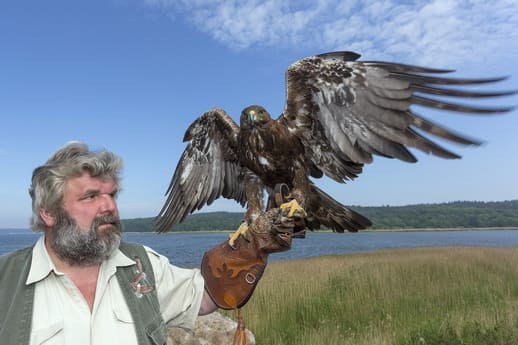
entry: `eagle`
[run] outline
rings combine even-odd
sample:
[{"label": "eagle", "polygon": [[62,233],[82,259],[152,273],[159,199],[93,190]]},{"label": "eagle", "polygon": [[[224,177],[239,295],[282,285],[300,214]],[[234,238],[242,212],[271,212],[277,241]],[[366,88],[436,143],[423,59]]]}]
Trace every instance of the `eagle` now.
[{"label": "eagle", "polygon": [[241,112],[239,126],[223,109],[213,108],[203,114],[188,127],[183,140],[188,143],[177,165],[166,193],[167,199],[156,219],[158,232],[168,232],[173,225],[183,221],[187,215],[210,204],[219,197],[233,199],[246,208],[243,222],[230,243],[240,234],[246,234],[247,227],[266,208],[275,206],[275,196],[280,185],[287,189],[288,201],[279,206],[304,211],[305,227],[312,230],[324,226],[336,232],[356,232],[372,225],[368,219],[337,201],[313,183],[324,175],[339,183],[344,183],[359,176],[365,164],[372,163],[375,155],[413,163],[417,161],[409,147],[446,159],[459,159],[459,155],[450,151],[431,139],[430,135],[463,145],[481,145],[479,141],[457,133],[421,116],[411,109],[412,105],[464,113],[489,114],[511,111],[512,107],[484,107],[465,105],[444,100],[445,96],[452,98],[482,98],[509,95],[516,92],[486,92],[469,90],[466,86],[496,82],[506,78],[465,79],[447,78],[442,75],[454,71],[398,63],[375,61],[358,61],[360,55],[353,52],[342,51],[325,53],[301,59],[290,65],[286,72],[286,99],[284,110],[275,121],[268,111],[260,105],[249,105]]}]

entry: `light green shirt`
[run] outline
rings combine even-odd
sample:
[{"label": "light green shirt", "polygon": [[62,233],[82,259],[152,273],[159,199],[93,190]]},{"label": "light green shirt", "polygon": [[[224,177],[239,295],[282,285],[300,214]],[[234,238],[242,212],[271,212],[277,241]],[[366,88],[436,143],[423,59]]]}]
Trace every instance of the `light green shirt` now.
[{"label": "light green shirt", "polygon": [[[49,256],[44,244],[44,235],[34,245],[31,267],[26,284],[36,282],[30,345],[69,345],[138,345],[132,317],[126,303],[115,274],[117,266],[129,266],[135,262],[117,249],[107,260],[102,263],[98,279],[95,299],[92,312],[83,296],[70,278],[56,269]],[[186,328],[192,328],[198,314],[204,289],[203,279],[198,269],[184,269],[171,265],[166,257],[158,254],[149,248],[145,247],[155,274],[156,286],[160,308],[164,321],[170,325]]]}]

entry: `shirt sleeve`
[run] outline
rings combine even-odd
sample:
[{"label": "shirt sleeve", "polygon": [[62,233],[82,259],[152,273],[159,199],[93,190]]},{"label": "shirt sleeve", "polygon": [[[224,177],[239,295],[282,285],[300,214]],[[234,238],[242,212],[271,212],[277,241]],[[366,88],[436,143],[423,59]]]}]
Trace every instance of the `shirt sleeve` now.
[{"label": "shirt sleeve", "polygon": [[155,283],[163,319],[169,325],[183,328],[192,329],[195,321],[198,315],[204,290],[204,281],[199,269],[188,269],[182,268],[172,265],[166,257],[157,253],[148,247],[145,247],[154,271],[155,279]]}]

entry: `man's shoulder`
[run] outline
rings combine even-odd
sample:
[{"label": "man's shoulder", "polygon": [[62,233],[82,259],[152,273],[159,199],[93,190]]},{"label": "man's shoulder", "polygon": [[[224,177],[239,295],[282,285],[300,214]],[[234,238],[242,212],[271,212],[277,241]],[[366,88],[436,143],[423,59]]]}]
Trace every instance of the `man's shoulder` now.
[{"label": "man's shoulder", "polygon": [[145,247],[141,244],[128,242],[121,242],[119,246],[119,250],[121,250],[125,255],[131,254],[142,253],[146,251]]},{"label": "man's shoulder", "polygon": [[153,249],[145,245],[136,243],[126,242],[121,242],[119,246],[119,250],[129,257],[132,257],[128,254],[132,254],[134,257],[136,253],[142,255],[145,253],[151,258],[156,257],[160,257],[161,255]]},{"label": "man's shoulder", "polygon": [[31,257],[32,253],[33,246],[29,246],[29,247],[22,248],[1,256],[0,257],[0,269],[1,269],[3,265],[7,265],[12,264],[19,262],[24,262],[29,258]]},{"label": "man's shoulder", "polygon": [[7,286],[13,286],[19,279],[17,278],[13,279],[13,275],[21,279],[25,279],[29,271],[31,262],[32,254],[32,247],[27,247],[12,252],[2,256],[0,256],[0,288]]},{"label": "man's shoulder", "polygon": [[119,246],[119,250],[127,257],[133,260],[135,258],[141,258],[146,260],[146,263],[153,256],[149,254],[154,252],[149,248],[144,245],[135,243],[121,242]]}]

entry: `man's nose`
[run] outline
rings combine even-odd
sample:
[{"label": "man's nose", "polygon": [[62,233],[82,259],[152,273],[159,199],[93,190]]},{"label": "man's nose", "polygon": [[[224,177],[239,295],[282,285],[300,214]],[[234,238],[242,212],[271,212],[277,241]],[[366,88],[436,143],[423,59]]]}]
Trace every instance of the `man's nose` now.
[{"label": "man's nose", "polygon": [[112,212],[117,209],[117,205],[115,199],[112,195],[108,194],[102,194],[101,206],[101,210],[103,213],[106,212]]}]

